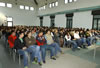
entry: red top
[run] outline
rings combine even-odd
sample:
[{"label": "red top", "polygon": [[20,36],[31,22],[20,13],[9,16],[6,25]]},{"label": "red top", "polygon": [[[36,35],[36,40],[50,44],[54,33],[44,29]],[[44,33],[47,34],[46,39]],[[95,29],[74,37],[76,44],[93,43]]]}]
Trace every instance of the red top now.
[{"label": "red top", "polygon": [[11,49],[12,48],[14,47],[14,43],[17,37],[15,36],[10,35],[8,38],[8,42]]},{"label": "red top", "polygon": [[37,44],[38,46],[42,46],[46,44],[46,40],[44,36],[40,36],[42,37],[37,36],[36,39]]}]

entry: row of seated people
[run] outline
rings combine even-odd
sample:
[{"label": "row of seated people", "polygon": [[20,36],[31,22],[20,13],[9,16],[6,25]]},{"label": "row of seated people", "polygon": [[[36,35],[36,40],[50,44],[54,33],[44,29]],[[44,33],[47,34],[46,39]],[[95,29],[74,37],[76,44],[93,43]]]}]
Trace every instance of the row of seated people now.
[{"label": "row of seated people", "polygon": [[[57,29],[56,27],[56,29],[48,28],[52,31],[51,35],[54,37],[54,41],[58,43],[59,43],[59,45],[63,46],[64,42],[64,39],[62,39],[66,37],[65,36],[68,32],[72,37],[71,39],[71,41],[73,37],[74,38],[72,35],[76,34],[75,33],[76,30],[77,34],[78,32],[80,39],[81,37],[84,43],[84,39],[86,43],[87,41],[88,45],[91,45],[92,41],[95,35],[96,36],[100,36],[100,31],[95,30],[91,30],[79,29],[65,29],[61,28]],[[43,28],[39,27],[35,27],[33,33],[35,33],[34,37],[36,37],[37,34],[40,30],[41,28],[43,31],[45,35],[46,29],[47,31],[48,27],[41,27]],[[11,33],[10,32],[8,32],[12,30],[9,30],[8,29],[6,37],[9,37],[7,36]],[[28,27],[28,28],[33,29],[33,27]],[[22,25],[21,27],[17,27],[17,28],[21,28],[22,27],[23,28]],[[19,33],[19,30],[17,30],[17,33]],[[25,32],[25,36],[26,34],[28,32]],[[74,40],[77,39],[76,37]],[[27,29],[27,27],[23,27],[26,28]],[[5,32],[6,31],[2,32],[5,33]],[[21,30],[23,31],[23,29]],[[72,34],[72,33],[73,33],[74,34]],[[68,42],[67,41],[67,43],[68,43]]]},{"label": "row of seated people", "polygon": [[87,31],[87,33],[83,33],[83,31],[78,32],[80,31],[74,31],[70,33],[69,31],[65,36],[65,42],[66,40],[65,44],[70,45],[72,45],[73,48],[72,49],[74,52],[77,48],[79,51],[78,47],[85,48],[86,48],[86,45],[90,46],[94,43],[96,43],[98,35],[95,34],[90,32],[91,31]]},{"label": "row of seated people", "polygon": [[42,65],[41,60],[41,56],[42,54],[42,59],[43,63],[46,63],[45,59],[46,55],[46,50],[50,50],[50,58],[54,60],[56,60],[57,54],[59,51],[62,55],[63,53],[61,49],[59,44],[54,42],[53,38],[52,38],[50,30],[47,30],[47,33],[44,35],[46,36],[44,36],[42,31],[40,31],[36,37],[36,39],[33,35],[32,37],[32,32],[30,31],[27,32],[25,37],[24,32],[20,32],[18,33],[18,37],[16,36],[16,32],[14,31],[13,30],[10,36],[8,36],[8,40],[10,47],[11,48],[12,48],[16,49],[19,54],[22,55],[23,55],[24,59],[23,57],[24,61],[24,67],[27,68],[28,64],[28,57],[27,53],[31,53],[31,59],[32,63],[37,63],[38,61],[39,65]]},{"label": "row of seated people", "polygon": [[41,64],[42,66],[41,60],[41,56],[42,54],[42,59],[43,63],[46,63],[45,59],[46,55],[46,50],[50,50],[50,55],[51,53],[50,57],[51,59],[56,60],[57,55],[58,51],[62,53],[63,54],[62,50],[61,50],[60,46],[64,45],[64,42],[68,47],[68,45],[72,45],[72,50],[74,51],[79,50],[81,50],[77,47],[86,48],[86,43],[89,47],[95,40],[96,42],[96,36],[100,37],[100,31],[96,30],[88,30],[76,28],[72,29],[57,28],[41,27],[27,27],[24,26],[18,27],[19,26],[12,28],[7,28],[3,30],[2,29],[2,34],[6,34],[5,35],[8,40],[10,47],[10,48],[14,48],[17,49],[17,52],[22,55],[24,56],[24,66],[27,68],[28,66],[28,62],[27,53],[31,53],[31,61],[34,63],[38,62],[40,66]]}]

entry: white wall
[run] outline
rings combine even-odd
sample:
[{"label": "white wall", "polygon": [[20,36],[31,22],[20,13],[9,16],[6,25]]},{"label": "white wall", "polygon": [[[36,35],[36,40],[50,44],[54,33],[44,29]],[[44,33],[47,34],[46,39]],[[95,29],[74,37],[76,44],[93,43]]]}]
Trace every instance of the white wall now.
[{"label": "white wall", "polygon": [[35,23],[33,23],[35,27],[36,26],[40,26],[40,21],[39,17],[37,17]]},{"label": "white wall", "polygon": [[[77,0],[77,2],[70,3],[66,4],[64,4],[64,0],[58,0],[59,4],[59,6],[53,8],[49,8],[49,5],[46,5],[46,9],[44,10],[38,11],[38,15],[52,14],[52,13],[64,11],[76,9],[85,8],[89,7],[98,6],[100,5],[100,1],[98,0]],[[92,27],[92,22],[93,16],[91,15],[91,11],[86,11],[84,12],[75,12],[73,18],[73,27],[77,28],[76,27],[82,28],[80,27],[84,28],[88,28],[91,29]],[[66,18],[64,14],[60,15],[56,15],[55,18],[55,26],[57,27],[61,26],[59,27],[66,27]],[[44,22],[46,20],[45,18]]]},{"label": "white wall", "polygon": [[91,15],[91,11],[87,11],[83,12],[80,12],[74,13],[73,20],[73,27],[75,28],[79,27],[79,28],[83,27],[81,28],[87,28],[91,29],[92,27],[93,15]]},{"label": "white wall", "polygon": [[50,28],[50,18],[51,17],[47,16],[43,18],[43,26],[49,26]]},{"label": "white wall", "polygon": [[61,14],[63,15],[56,15],[55,18],[55,26],[58,27],[66,27],[66,19],[65,14]]},{"label": "white wall", "polygon": [[49,14],[57,12],[65,11],[66,9],[66,11],[69,10],[82,8],[95,6],[99,6],[100,4],[100,0],[78,0],[75,2],[70,3],[66,4],[65,5],[64,0],[58,0],[59,4],[58,6],[53,8],[49,8],[49,5],[46,5],[46,10],[43,10],[39,11],[39,15]]},{"label": "white wall", "polygon": [[[87,28],[91,29],[92,27],[93,15],[91,15],[91,11],[86,11],[84,12],[78,12],[74,13],[73,20],[73,28]],[[56,15],[55,18],[55,27],[66,27],[66,19],[65,14],[60,14],[62,15]],[[50,17],[49,16],[45,16],[43,20],[44,27],[45,26],[50,26]]]}]

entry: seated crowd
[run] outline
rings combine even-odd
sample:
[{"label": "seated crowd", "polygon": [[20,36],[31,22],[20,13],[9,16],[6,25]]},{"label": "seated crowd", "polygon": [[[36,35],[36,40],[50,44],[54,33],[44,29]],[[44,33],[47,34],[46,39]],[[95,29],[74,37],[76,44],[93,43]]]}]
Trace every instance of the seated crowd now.
[{"label": "seated crowd", "polygon": [[17,26],[13,27],[10,27],[12,28],[6,27],[0,27],[1,28],[0,31],[0,38],[2,34],[3,35],[4,35],[8,41],[10,48],[16,49],[19,54],[23,56],[24,63],[24,67],[27,68],[28,68],[28,54],[30,54],[31,60],[31,62],[35,64],[39,64],[41,67],[42,63],[40,62],[46,63],[46,51],[49,50],[50,50],[50,58],[54,60],[58,57],[58,52],[61,52],[59,53],[64,54],[61,48],[59,48],[64,46],[68,47],[71,47],[72,49],[72,51],[80,50],[80,48],[82,48],[86,49],[88,47],[86,46],[91,46],[92,44],[96,42],[96,37],[99,37],[100,39],[100,31],[98,30],[93,30],[78,28],[69,29],[65,28],[55,28],[57,27],[53,28],[45,27],[33,26],[35,27],[31,26]]}]

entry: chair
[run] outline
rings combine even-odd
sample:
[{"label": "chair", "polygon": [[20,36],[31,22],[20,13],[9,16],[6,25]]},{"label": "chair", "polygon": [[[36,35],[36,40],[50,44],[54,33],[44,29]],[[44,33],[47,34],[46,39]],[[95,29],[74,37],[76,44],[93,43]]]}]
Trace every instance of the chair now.
[{"label": "chair", "polygon": [[21,55],[17,53],[17,50],[15,49],[13,49],[13,59],[15,63],[16,59],[16,56],[18,56],[18,62],[20,66],[21,64]]},{"label": "chair", "polygon": [[[13,49],[13,59],[15,63],[16,57],[17,55],[18,57],[18,62],[20,66],[21,64],[21,59],[22,55],[19,54],[16,49]],[[30,62],[30,53],[28,56],[28,62]]]},{"label": "chair", "polygon": [[62,47],[66,47],[71,48],[71,45],[66,44],[69,42],[64,38],[64,46]]}]

